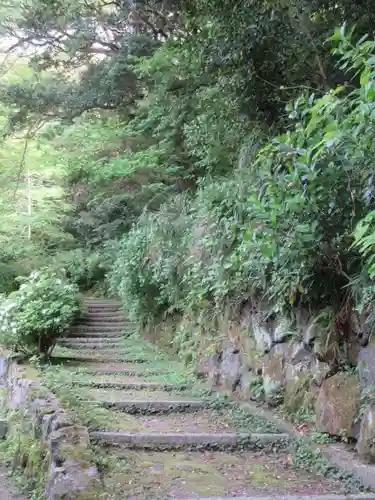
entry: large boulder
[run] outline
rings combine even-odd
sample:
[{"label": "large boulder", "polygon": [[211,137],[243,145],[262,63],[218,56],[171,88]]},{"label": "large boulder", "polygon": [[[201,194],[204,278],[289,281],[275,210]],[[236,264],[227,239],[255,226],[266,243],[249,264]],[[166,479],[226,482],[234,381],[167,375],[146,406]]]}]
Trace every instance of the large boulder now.
[{"label": "large boulder", "polygon": [[332,435],[356,438],[359,432],[359,425],[357,421],[360,405],[361,394],[359,381],[357,376],[341,372],[325,380],[324,380],[319,391],[315,406],[316,418],[316,426],[318,431],[325,432]]},{"label": "large boulder", "polygon": [[276,406],[282,403],[284,390],[284,373],[285,355],[288,349],[287,344],[276,344],[269,353],[265,355],[263,362],[263,385],[265,400],[270,406]]},{"label": "large boulder", "polygon": [[273,344],[272,333],[263,323],[259,315],[252,317],[252,332],[256,345],[256,350],[263,354],[269,352]]},{"label": "large boulder", "polygon": [[375,405],[372,404],[366,407],[361,424],[359,436],[357,444],[357,451],[360,457],[368,462],[375,463]]},{"label": "large boulder", "polygon": [[275,322],[275,324],[273,330],[271,334],[273,344],[276,344],[284,342],[287,338],[291,336],[292,332],[291,330],[292,324],[290,320],[284,317],[279,317]]},{"label": "large boulder", "polygon": [[240,350],[241,348],[241,354],[242,364],[245,371],[251,371],[257,375],[261,375],[262,371],[263,355],[257,350],[255,341],[251,334],[242,336]]},{"label": "large boulder", "polygon": [[195,372],[197,376],[207,379],[210,384],[214,387],[218,385],[220,376],[220,359],[221,355],[217,354],[210,355],[206,355],[199,358],[197,366]]},{"label": "large boulder", "polygon": [[228,341],[224,344],[221,357],[220,372],[220,378],[219,382],[222,387],[229,390],[234,391],[240,382],[242,371],[242,365],[240,351],[237,347]]},{"label": "large boulder", "polygon": [[241,376],[240,384],[239,385],[237,389],[237,393],[239,398],[243,400],[248,401],[252,399],[252,394],[253,392],[252,388],[254,379],[254,375],[252,371],[245,371]]},{"label": "large boulder", "polygon": [[325,379],[327,379],[329,375],[331,370],[329,365],[330,364],[319,361],[316,359],[314,365],[312,369],[312,381],[316,387],[321,387]]},{"label": "large boulder", "polygon": [[315,358],[312,352],[308,349],[305,346],[302,342],[298,343],[290,343],[285,353],[284,371],[285,379],[285,384],[294,383],[295,380],[300,377],[301,374],[305,374],[311,371],[316,362]]},{"label": "large boulder", "polygon": [[77,499],[82,494],[88,494],[88,492],[96,491],[101,492],[102,488],[100,480],[100,476],[96,466],[93,462],[93,458],[90,446],[90,440],[88,431],[84,426],[72,425],[67,427],[62,427],[51,432],[49,439],[50,475],[46,488],[46,497],[50,500],[56,500],[65,499],[70,500]]},{"label": "large boulder", "polygon": [[285,393],[285,405],[290,412],[294,413],[303,408],[311,408],[312,403],[314,396],[310,390],[312,379],[312,372],[316,363],[316,359],[309,348],[302,342],[297,343],[290,343],[285,358],[284,371],[285,381],[284,379]]},{"label": "large boulder", "polygon": [[360,350],[358,356],[358,368],[361,385],[364,390],[367,390],[371,387],[375,387],[375,337],[373,337],[368,345]]}]

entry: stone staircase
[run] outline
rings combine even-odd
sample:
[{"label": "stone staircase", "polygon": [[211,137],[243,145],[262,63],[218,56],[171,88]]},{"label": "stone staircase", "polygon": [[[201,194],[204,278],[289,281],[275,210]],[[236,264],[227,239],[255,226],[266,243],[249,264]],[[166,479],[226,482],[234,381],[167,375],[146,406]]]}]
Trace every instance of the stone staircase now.
[{"label": "stone staircase", "polygon": [[102,475],[108,499],[214,499],[295,500],[375,499],[374,495],[361,495],[353,486],[353,494],[348,496],[347,485],[338,479],[321,477],[293,465],[289,447],[289,438],[268,422],[244,413],[238,405],[212,394],[206,389],[198,388],[193,380],[181,377],[181,366],[176,362],[161,357],[154,347],[136,336],[132,324],[124,317],[119,304],[113,300],[87,299],[85,303],[86,311],[78,324],[73,327],[69,336],[60,340],[55,359],[74,378],[74,382],[87,406],[103,412],[104,417],[99,427],[90,429],[90,438],[95,449],[106,465]]}]

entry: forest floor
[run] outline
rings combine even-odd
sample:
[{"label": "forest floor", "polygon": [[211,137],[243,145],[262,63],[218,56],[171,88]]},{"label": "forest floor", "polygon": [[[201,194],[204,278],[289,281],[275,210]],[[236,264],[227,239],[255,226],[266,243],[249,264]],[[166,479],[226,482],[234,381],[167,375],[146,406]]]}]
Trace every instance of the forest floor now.
[{"label": "forest floor", "polygon": [[0,500],[26,500],[27,497],[17,493],[14,485],[11,481],[8,476],[8,470],[0,467]]}]

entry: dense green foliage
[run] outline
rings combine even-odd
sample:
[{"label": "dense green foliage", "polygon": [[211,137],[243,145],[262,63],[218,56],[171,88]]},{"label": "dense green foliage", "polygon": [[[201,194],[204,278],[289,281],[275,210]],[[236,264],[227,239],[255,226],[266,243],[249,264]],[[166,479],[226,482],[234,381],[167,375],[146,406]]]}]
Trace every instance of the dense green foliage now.
[{"label": "dense green foliage", "polygon": [[78,288],[56,274],[42,270],[31,274],[28,278],[23,279],[19,290],[13,292],[2,301],[0,309],[0,340],[1,344],[16,351],[31,355],[46,355],[50,354],[58,337],[67,330],[79,313],[80,305]]},{"label": "dense green foliage", "polygon": [[97,285],[103,283],[106,273],[108,270],[105,263],[105,255],[102,253],[86,251],[80,248],[64,252],[61,252],[55,257],[50,265],[50,269],[57,271],[55,272],[63,271],[70,282],[78,286],[79,289],[83,291],[91,290]]},{"label": "dense green foliage", "polygon": [[[351,307],[370,303],[373,296],[373,217],[374,203],[372,163],[373,155],[374,47],[375,4],[368,0],[358,5],[346,0],[304,0],[189,1],[136,0],[132,4],[94,0],[84,2],[32,0],[0,12],[2,30],[15,40],[8,52],[16,62],[0,80],[0,95],[4,133],[1,151],[0,174],[5,180],[5,203],[0,205],[2,221],[9,221],[0,232],[0,292],[16,288],[15,275],[46,263],[53,271],[63,268],[70,280],[84,290],[100,286],[107,272],[112,293],[119,296],[133,318],[143,324],[158,321],[169,315],[217,318],[227,309],[233,314],[244,300],[267,298],[273,310],[291,313],[301,303],[315,313],[329,307],[337,325],[344,330]],[[332,26],[346,23],[356,31],[337,29],[332,38]]]},{"label": "dense green foliage", "polygon": [[[247,159],[247,163],[235,171],[232,178],[202,183],[194,199],[178,198],[168,204],[155,216],[144,217],[124,239],[110,278],[114,292],[118,293],[135,319],[154,320],[169,312],[193,313],[197,316],[201,310],[214,309],[218,315],[225,305],[238,306],[245,297],[267,297],[276,311],[282,309],[290,312],[294,306],[302,303],[314,311],[329,305],[345,325],[359,280],[362,294],[368,302],[373,298],[366,277],[358,278],[362,271],[362,262],[357,250],[352,244],[354,227],[374,208],[372,180],[372,158],[374,154],[372,105],[375,97],[370,83],[374,76],[374,43],[366,41],[353,45],[341,29],[331,39],[339,44],[334,51],[343,54],[342,62],[350,70],[360,70],[360,87],[350,92],[344,87],[338,87],[320,97],[309,96],[301,97],[288,108],[292,125],[287,132],[274,138]],[[366,246],[373,248],[373,241]]]}]

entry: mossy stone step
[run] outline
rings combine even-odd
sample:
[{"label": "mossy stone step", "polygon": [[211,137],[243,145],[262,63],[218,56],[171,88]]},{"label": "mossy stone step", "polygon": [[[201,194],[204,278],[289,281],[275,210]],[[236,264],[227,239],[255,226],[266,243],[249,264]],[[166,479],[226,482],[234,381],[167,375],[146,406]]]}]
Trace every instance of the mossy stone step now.
[{"label": "mossy stone step", "polygon": [[128,319],[125,315],[122,310],[114,311],[99,310],[95,311],[96,310],[88,311],[87,310],[82,312],[81,316],[82,318],[105,319],[109,318],[122,319]]},{"label": "mossy stone step", "polygon": [[81,342],[63,341],[59,340],[58,345],[67,348],[71,349],[102,350],[106,350],[110,351],[115,349],[119,350],[122,346],[122,342]]},{"label": "mossy stone step", "polygon": [[[143,364],[137,364],[121,362],[112,362],[105,365],[96,360],[91,363],[87,363],[83,365],[76,361],[69,361],[65,364],[67,369],[72,368],[76,369],[79,368],[83,368],[83,372],[85,375],[110,376],[139,376],[145,373],[150,376],[155,375],[159,375],[161,376],[170,374],[172,370],[163,368],[147,367]],[[52,362],[57,361],[52,358]]]},{"label": "mossy stone step", "polygon": [[131,325],[132,323],[122,316],[115,317],[111,316],[106,317],[90,315],[85,315],[87,316],[81,316],[79,319],[78,324],[84,323],[85,324],[90,324],[97,325],[108,324],[112,325],[123,324],[127,324]]},{"label": "mossy stone step", "polygon": [[264,434],[238,433],[234,432],[226,433],[135,433],[103,431],[91,431],[90,436],[91,440],[103,442],[115,445],[120,445],[128,448],[139,449],[161,450],[197,449],[201,450],[206,449],[216,449],[220,450],[242,448],[256,449],[275,444],[287,443],[290,438],[285,434]]},{"label": "mossy stone step", "polygon": [[249,433],[258,432],[257,429],[240,426],[235,422],[223,411],[219,411],[205,408],[192,412],[187,412],[155,414],[144,414],[130,415],[124,412],[120,412],[114,409],[106,409],[106,415],[107,419],[103,422],[104,426],[99,428],[94,428],[90,430],[101,430],[121,432],[160,433],[164,434],[177,433],[181,434],[190,433],[196,433],[213,434],[243,432]]},{"label": "mossy stone step", "polygon": [[167,391],[157,390],[149,391],[145,389],[130,389],[124,390],[91,388],[83,391],[83,396],[88,400],[106,408],[110,408],[133,414],[137,413],[146,414],[162,413],[181,412],[190,412],[209,407],[209,401],[171,393]]},{"label": "mossy stone step", "polygon": [[113,331],[115,332],[107,331],[108,332],[93,331],[74,331],[70,330],[68,334],[69,339],[70,338],[100,338],[105,339],[122,337],[122,335],[127,333],[127,332],[123,330],[120,332]]},{"label": "mossy stone step", "polygon": [[88,299],[82,301],[85,306],[114,306],[121,307],[121,302],[114,300],[106,300],[92,299],[86,300]]},{"label": "mossy stone step", "polygon": [[87,363],[99,363],[103,364],[106,363],[110,364],[114,362],[118,363],[123,362],[128,364],[132,363],[137,364],[143,364],[148,362],[148,359],[140,358],[126,359],[119,356],[115,356],[105,357],[104,355],[100,355],[98,350],[98,356],[82,356],[76,355],[74,356],[56,355],[51,358],[52,363],[58,364],[65,363],[75,363],[83,365]]},{"label": "mossy stone step", "polygon": [[[301,497],[305,500],[309,498],[314,500],[314,495],[322,495],[328,500],[330,496],[335,500],[336,495],[341,494],[345,499],[346,485],[342,480],[315,475],[308,471],[299,469],[290,464],[289,452],[269,453],[272,444],[262,449],[217,451],[203,450],[178,450],[168,453],[163,450],[157,451],[146,449],[133,450],[126,446],[108,444],[104,443],[100,450],[103,454],[107,467],[102,477],[105,489],[111,499],[119,499],[131,498],[144,500],[167,499],[201,500],[209,498],[215,500],[232,498],[238,500],[245,498],[255,500],[267,496],[275,500],[279,498],[288,499],[288,495],[292,495],[291,500]],[[353,495],[352,500],[370,500],[361,496]]]},{"label": "mossy stone step", "polygon": [[[118,369],[114,369],[103,367],[102,371],[99,368],[87,369],[87,373],[94,375],[113,375],[113,374],[121,376],[121,375],[126,376],[130,376],[144,374],[145,370],[142,364],[138,364],[139,368],[134,367],[130,368]],[[147,375],[154,376],[158,376],[169,375],[170,371],[163,369],[147,369]]]},{"label": "mossy stone step", "polygon": [[133,327],[133,323],[130,322],[123,319],[118,321],[108,321],[108,319],[103,320],[99,321],[93,321],[85,319],[81,319],[75,323],[74,322],[74,326],[78,327],[79,326],[88,326],[98,328],[107,328],[105,327],[113,328],[117,328],[125,326],[129,326]]},{"label": "mossy stone step", "polygon": [[84,297],[83,299],[83,303],[86,304],[98,304],[96,303],[103,304],[117,304],[115,305],[122,304],[120,300],[116,298],[102,297]]},{"label": "mossy stone step", "polygon": [[118,343],[122,343],[123,339],[123,336],[111,337],[105,337],[101,339],[100,337],[91,337],[86,336],[82,337],[64,337],[60,338],[58,342],[61,343],[77,344],[87,344],[87,345],[100,343],[104,346],[108,344]]},{"label": "mossy stone step", "polygon": [[172,401],[191,402],[191,401],[203,403],[207,406],[207,400],[202,402],[202,399],[179,394],[172,394],[167,391],[159,390],[157,393],[156,390],[150,391],[146,389],[138,389],[140,388],[125,390],[123,389],[119,390],[112,388],[101,389],[97,388],[91,388],[84,391],[84,394],[88,396],[88,399],[98,401],[98,400],[115,402],[119,402],[131,400],[145,400],[153,402],[156,401]]},{"label": "mossy stone step", "polygon": [[171,391],[175,390],[180,391],[189,389],[187,385],[177,385],[169,384],[161,382],[129,382],[103,381],[97,381],[93,380],[89,381],[80,380],[75,380],[75,384],[83,387],[102,388],[112,388],[118,390],[134,390],[138,391],[142,390],[151,391],[156,391],[160,390],[167,391]]},{"label": "mossy stone step", "polygon": [[79,347],[75,345],[69,346],[61,344],[56,347],[54,354],[54,358],[74,358],[74,362],[82,359],[84,363],[87,363],[87,359],[96,361],[99,363],[103,363],[102,358],[107,362],[114,362],[119,363],[123,362],[129,364],[142,364],[144,369],[146,365],[151,368],[152,368],[150,364],[155,362],[153,353],[136,352],[117,346],[113,346],[97,348],[91,348],[90,344]]},{"label": "mossy stone step", "polygon": [[[133,361],[133,359],[153,361],[156,355],[152,352],[145,352],[141,350],[133,350],[121,344],[116,347],[110,346],[108,344],[99,348],[91,347],[91,344],[85,344],[84,342],[82,348],[75,346],[77,345],[68,346],[61,344],[57,345],[54,354],[55,356],[72,355],[76,355],[88,357],[106,356],[110,356],[114,355],[119,358],[128,358],[129,363]],[[134,362],[140,362],[139,360]]]},{"label": "mossy stone step", "polygon": [[96,404],[105,408],[114,409],[131,414],[153,414],[166,413],[191,412],[201,409],[206,408],[207,404],[203,401],[185,401],[161,400],[157,401],[143,400],[113,401],[106,401],[96,401]]},{"label": "mossy stone step", "polygon": [[83,302],[86,305],[114,305],[121,306],[121,302],[117,300],[97,299],[93,298],[91,299],[84,299]]},{"label": "mossy stone step", "polygon": [[122,312],[121,310],[121,306],[117,305],[101,304],[87,304],[86,303],[85,308],[89,313],[94,312]]},{"label": "mossy stone step", "polygon": [[103,333],[110,332],[121,332],[125,330],[125,329],[129,327],[129,325],[120,325],[122,324],[114,325],[103,325],[105,326],[99,325],[91,325],[84,324],[80,325],[74,325],[71,327],[71,331],[90,332],[99,332]]}]

